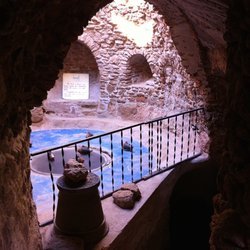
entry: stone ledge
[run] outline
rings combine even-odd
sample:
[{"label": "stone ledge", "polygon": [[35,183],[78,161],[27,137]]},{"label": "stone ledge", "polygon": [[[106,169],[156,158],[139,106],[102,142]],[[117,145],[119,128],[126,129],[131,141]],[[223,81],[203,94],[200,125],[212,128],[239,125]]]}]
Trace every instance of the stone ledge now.
[{"label": "stone ledge", "polygon": [[136,203],[134,208],[131,210],[122,209],[113,203],[113,199],[112,196],[101,201],[105,219],[109,227],[109,232],[103,239],[94,246],[86,246],[79,248],[79,245],[83,245],[83,240],[77,237],[71,237],[55,234],[52,225],[47,226],[41,229],[43,240],[44,249],[59,249],[53,247],[59,245],[65,248],[62,249],[73,250],[81,249],[90,250],[113,250],[117,249],[121,250],[132,249],[142,249],[146,250],[153,249],[162,249],[167,246],[168,242],[169,199],[172,193],[173,188],[177,180],[185,173],[193,169],[198,167],[201,162],[207,160],[206,156],[202,155],[200,157],[183,163],[174,169],[169,171],[164,172],[149,179],[141,181],[137,183],[143,197]]},{"label": "stone ledge", "polygon": [[164,172],[144,181],[143,180],[137,183],[138,186],[141,192],[142,197],[135,205],[134,209],[130,210],[122,209],[114,204],[112,197],[106,199],[102,201],[103,211],[105,215],[107,224],[109,225],[109,232],[97,245],[89,249],[98,250],[106,249],[111,250],[120,249],[118,250],[135,249],[165,249],[168,243],[169,200],[177,180],[185,173],[197,167],[207,159],[207,155],[202,155],[194,159],[178,165],[179,166],[172,170]]},{"label": "stone ledge", "polygon": [[137,202],[132,210],[123,209],[119,207],[113,203],[113,198],[111,197],[107,198],[102,201],[103,210],[106,220],[106,221],[109,226],[109,233],[92,249],[96,250],[100,250],[111,245],[120,234],[122,234],[123,230],[138,213],[141,208],[142,208],[152,195],[164,179],[169,175],[169,171],[168,171],[144,181],[141,181],[137,184],[140,190],[142,195],[141,199]]}]

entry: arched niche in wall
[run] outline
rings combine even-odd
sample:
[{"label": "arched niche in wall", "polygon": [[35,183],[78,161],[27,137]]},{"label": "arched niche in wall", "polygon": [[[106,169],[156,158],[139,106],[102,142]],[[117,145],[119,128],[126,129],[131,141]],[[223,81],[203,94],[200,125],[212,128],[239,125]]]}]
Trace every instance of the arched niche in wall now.
[{"label": "arched niche in wall", "polygon": [[149,64],[144,56],[140,54],[134,54],[136,55],[132,55],[128,60],[128,74],[131,79],[131,84],[143,84],[149,81],[153,80],[153,75]]},{"label": "arched niche in wall", "polygon": [[[48,93],[47,99],[43,103],[44,108],[48,112],[66,116],[77,115],[95,114],[98,104],[100,93],[99,75],[99,71],[97,63],[95,58],[93,54],[87,45],[81,41],[76,41],[72,43],[67,55],[64,60],[63,65],[63,69],[59,73],[58,78],[56,82],[54,87]],[[74,78],[80,76],[80,82],[79,84],[72,82]],[[65,80],[67,75],[69,76],[69,80]],[[84,84],[81,82],[84,81]],[[83,94],[79,93],[83,92]]]},{"label": "arched niche in wall", "polygon": [[88,75],[89,83],[89,98],[87,99],[98,101],[99,97],[100,88],[99,83],[99,71],[97,63],[95,58],[89,47],[84,43],[81,41],[75,41],[77,42],[72,43],[71,47],[64,61],[64,64],[63,73],[83,73]]}]

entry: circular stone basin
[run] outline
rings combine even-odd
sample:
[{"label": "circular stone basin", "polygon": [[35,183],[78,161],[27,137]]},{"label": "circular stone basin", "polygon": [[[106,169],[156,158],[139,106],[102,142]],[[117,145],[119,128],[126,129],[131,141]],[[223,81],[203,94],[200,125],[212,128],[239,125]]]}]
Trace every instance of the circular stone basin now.
[{"label": "circular stone basin", "polygon": [[[64,170],[63,163],[62,150],[60,149],[59,149],[52,152],[54,156],[54,161],[49,161],[48,158],[47,153],[44,153],[40,155],[32,156],[31,161],[31,169],[35,172],[39,173],[40,174],[50,174],[49,166],[49,162],[51,165],[52,173],[55,174],[62,175]],[[101,167],[101,162],[103,167],[109,165],[110,163],[110,158],[107,152],[102,152],[102,156],[100,156],[99,152],[91,147],[92,150],[90,154],[85,154],[87,155],[77,153],[77,156],[78,155],[84,159],[84,165],[88,170],[90,165],[91,166],[91,170],[97,169]],[[63,151],[64,153],[64,161],[66,164],[68,160],[72,158],[75,159],[76,155],[74,146],[71,148],[65,148]]]}]

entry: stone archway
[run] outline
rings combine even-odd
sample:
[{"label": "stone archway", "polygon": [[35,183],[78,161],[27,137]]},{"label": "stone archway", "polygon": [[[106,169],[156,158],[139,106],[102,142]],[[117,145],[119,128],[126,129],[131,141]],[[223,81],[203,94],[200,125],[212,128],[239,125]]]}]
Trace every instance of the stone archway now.
[{"label": "stone archway", "polygon": [[[44,108],[47,113],[54,113],[59,116],[61,115],[70,117],[73,116],[79,116],[91,114],[95,114],[97,109],[100,93],[100,85],[99,81],[100,77],[99,68],[95,56],[92,52],[90,47],[83,42],[78,40],[72,43],[67,55],[64,60],[63,69],[59,73],[58,78],[55,83],[55,85],[48,93],[48,97],[43,103]],[[86,76],[87,86],[88,87],[87,94],[83,97],[80,96],[79,99],[68,99],[63,97],[63,93],[64,89],[63,84],[63,78],[65,74],[83,74]]]},{"label": "stone archway", "polygon": [[[28,144],[30,119],[27,114],[33,106],[39,106],[46,97],[47,91],[53,87],[64,58],[71,42],[77,39],[77,35],[81,33],[82,26],[86,26],[88,21],[107,1],[73,1],[50,1],[43,5],[40,1],[4,1],[1,5],[4,14],[1,26],[1,37],[0,41],[2,54],[0,61],[1,124],[0,129],[1,143],[1,177],[0,188],[4,194],[1,200],[1,236],[0,241],[6,249],[14,249],[14,246],[25,247],[32,249],[38,249],[39,239],[37,223],[33,208],[29,178],[29,165]],[[226,16],[223,6],[216,7],[213,14],[213,9],[203,9],[201,4],[213,5],[211,1],[191,1],[185,4],[198,4],[195,8],[183,8],[184,14],[176,18],[176,11],[172,15],[172,19],[176,19],[176,27],[180,28],[181,23],[188,23],[203,29],[196,29],[198,37],[210,41],[212,45],[217,43],[214,32],[224,34],[224,29],[216,29],[217,23],[221,27],[222,21],[217,19],[218,16]],[[240,55],[235,58],[235,64],[227,70],[237,79],[231,80],[232,88],[238,82],[239,72],[235,72],[235,65],[241,69],[244,67],[237,61],[242,55],[242,51],[247,51],[244,46],[240,51],[240,45],[235,47],[235,41],[232,41],[232,58],[235,51]],[[239,17],[243,16],[240,8],[234,8],[239,2],[233,1],[234,5],[229,14],[234,22],[235,16]],[[169,1],[164,2],[160,1],[149,1],[156,3],[163,13],[169,10]],[[234,27],[248,27],[242,20],[243,25],[232,25],[232,32],[239,34]],[[172,4],[178,9],[183,1],[176,1]],[[211,25],[205,26],[207,15],[202,14],[209,14],[212,18],[207,22]],[[232,90],[232,100],[237,97]],[[234,138],[229,137],[228,142],[234,142]],[[199,13],[193,14],[197,9],[201,9]],[[242,154],[246,151],[247,147],[243,147]],[[229,41],[235,37],[231,33]],[[242,84],[247,82],[242,76]],[[235,103],[235,109],[241,105]],[[234,117],[228,115],[232,122]],[[185,15],[188,20],[181,19]],[[232,135],[230,129],[227,134]],[[245,159],[243,156],[236,159]],[[247,3],[245,5],[242,9],[246,9]],[[241,98],[245,104],[245,98]],[[233,166],[238,164],[234,161]],[[232,125],[239,126],[233,122]],[[232,150],[232,157],[235,150]],[[222,3],[227,1],[217,1]],[[235,131],[234,126],[231,131]],[[214,5],[218,6],[216,1]],[[242,43],[246,41],[243,38]],[[211,20],[214,16],[216,19]],[[243,124],[247,124],[244,120]]]}]

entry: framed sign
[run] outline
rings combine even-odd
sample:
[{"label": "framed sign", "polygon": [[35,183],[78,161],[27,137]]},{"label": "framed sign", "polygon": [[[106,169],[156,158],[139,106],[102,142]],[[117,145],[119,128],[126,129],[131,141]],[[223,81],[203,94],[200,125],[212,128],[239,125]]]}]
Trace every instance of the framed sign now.
[{"label": "framed sign", "polygon": [[84,100],[89,99],[89,74],[73,73],[63,73],[63,80],[62,95],[63,99],[76,100]]}]

